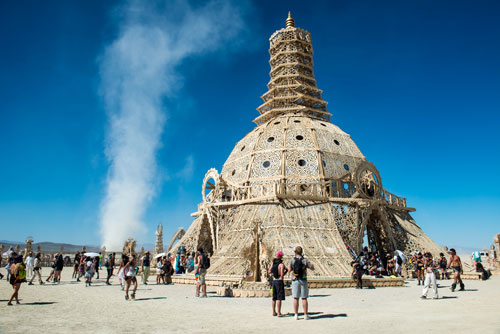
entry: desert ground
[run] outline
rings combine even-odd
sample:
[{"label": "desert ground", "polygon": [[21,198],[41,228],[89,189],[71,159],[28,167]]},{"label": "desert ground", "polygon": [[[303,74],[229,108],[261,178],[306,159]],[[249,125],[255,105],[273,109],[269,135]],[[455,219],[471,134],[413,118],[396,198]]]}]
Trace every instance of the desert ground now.
[{"label": "desert ground", "polygon": [[[105,286],[105,270],[101,270],[101,278],[88,288],[82,281],[78,283],[71,279],[72,268],[64,268],[62,281],[58,286],[51,283],[40,286],[23,284],[20,291],[21,305],[7,306],[12,289],[5,279],[0,281],[0,333],[29,333],[46,331],[52,333],[261,333],[307,332],[322,333],[404,333],[408,332],[429,333],[445,332],[462,333],[500,333],[500,276],[493,276],[489,281],[465,280],[466,291],[452,293],[449,288],[451,284],[450,280],[439,281],[439,299],[420,300],[421,288],[415,280],[408,280],[405,287],[366,289],[310,289],[310,320],[293,320],[292,298],[287,297],[283,306],[285,317],[279,318],[271,316],[271,299],[217,297],[214,288],[208,287],[209,298],[195,298],[194,286],[180,285],[167,286],[154,284],[155,278],[151,277],[148,285],[139,284],[136,301],[126,301],[115,276],[111,281],[113,286]],[[43,268],[43,274],[47,275],[50,268]],[[432,298],[432,290],[428,296]]]}]

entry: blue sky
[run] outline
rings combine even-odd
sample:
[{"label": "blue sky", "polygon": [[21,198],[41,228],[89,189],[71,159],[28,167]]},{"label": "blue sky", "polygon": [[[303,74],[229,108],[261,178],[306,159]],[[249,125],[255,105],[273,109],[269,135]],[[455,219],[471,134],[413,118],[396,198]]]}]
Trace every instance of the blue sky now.
[{"label": "blue sky", "polygon": [[[148,231],[138,237],[141,242],[154,243],[154,230],[159,221],[164,224],[166,243],[179,226],[188,227],[192,220],[190,214],[201,200],[201,185],[204,174],[210,167],[220,169],[237,141],[250,131],[269,78],[268,37],[282,26],[290,9],[298,26],[312,32],[316,78],[334,123],[350,134],[364,155],[378,167],[385,189],[408,198],[408,204],[418,210],[413,214],[418,224],[439,244],[466,247],[488,247],[500,226],[500,159],[498,155],[500,115],[500,3],[496,1],[376,1],[317,1],[305,7],[303,1],[232,2],[241,14],[243,29],[217,49],[186,58],[176,66],[177,79],[173,91],[162,102],[167,118],[161,137],[161,146],[156,155],[158,163],[157,192],[142,216]],[[100,244],[99,211],[105,191],[109,163],[104,152],[108,122],[100,88],[101,78],[99,63],[107,46],[117,38],[122,2],[94,1],[4,2],[0,4],[0,239],[22,240],[29,235],[40,241]],[[162,3],[163,11],[178,7],[180,1]],[[205,2],[192,2],[192,7],[202,6]]]}]

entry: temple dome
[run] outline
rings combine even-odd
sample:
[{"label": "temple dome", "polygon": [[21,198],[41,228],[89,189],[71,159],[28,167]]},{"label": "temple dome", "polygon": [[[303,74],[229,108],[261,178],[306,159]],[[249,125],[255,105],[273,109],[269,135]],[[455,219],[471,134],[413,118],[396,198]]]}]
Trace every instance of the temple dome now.
[{"label": "temple dome", "polygon": [[257,127],[236,144],[232,152],[222,168],[222,177],[227,184],[235,186],[253,186],[261,184],[278,183],[283,179],[288,184],[300,184],[309,181],[321,181],[338,179],[355,170],[360,163],[366,160],[350,136],[335,125],[323,119],[314,118],[309,115],[300,113],[294,114],[289,113],[276,117]]}]

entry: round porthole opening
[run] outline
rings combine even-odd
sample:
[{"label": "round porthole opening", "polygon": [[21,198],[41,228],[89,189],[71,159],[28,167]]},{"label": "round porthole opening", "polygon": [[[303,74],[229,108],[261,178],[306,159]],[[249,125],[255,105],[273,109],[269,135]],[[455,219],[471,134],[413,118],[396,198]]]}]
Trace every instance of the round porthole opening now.
[{"label": "round porthole opening", "polygon": [[275,138],[273,137],[269,137],[267,140],[267,142],[271,143],[272,142],[273,142]]},{"label": "round porthole opening", "polygon": [[349,167],[347,164],[343,164],[345,165],[343,166],[346,171],[349,171],[350,168]]},{"label": "round porthole opening", "polygon": [[231,174],[233,176],[234,176],[236,171],[234,169]]},{"label": "round porthole opening", "polygon": [[302,140],[305,138],[301,135],[297,135],[296,138],[298,140]]},{"label": "round porthole opening", "polygon": [[263,164],[263,166],[264,168],[268,168],[270,165],[270,161],[265,161]]},{"label": "round porthole opening", "polygon": [[339,141],[338,140],[334,140],[334,142],[336,145],[340,145]]},{"label": "round porthole opening", "polygon": [[306,165],[306,161],[302,159],[298,160],[298,165],[302,167],[304,167]]}]

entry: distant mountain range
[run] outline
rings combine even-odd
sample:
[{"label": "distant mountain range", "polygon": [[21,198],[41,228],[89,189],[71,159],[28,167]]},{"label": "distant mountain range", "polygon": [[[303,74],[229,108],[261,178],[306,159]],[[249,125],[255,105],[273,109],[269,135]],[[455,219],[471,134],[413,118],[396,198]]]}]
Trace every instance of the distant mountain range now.
[{"label": "distant mountain range", "polygon": [[[63,252],[74,252],[82,250],[83,245],[76,245],[64,243],[42,242],[37,243],[33,243],[32,248],[35,253],[39,244],[42,252],[56,252],[60,250],[63,245]],[[4,252],[10,247],[15,247],[19,244],[22,251],[26,246],[26,242],[16,242],[4,240],[0,240],[0,244],[3,244],[4,248]],[[86,250],[92,252],[98,252],[100,249],[100,247],[91,245],[86,245]]]},{"label": "distant mountain range", "polygon": [[[70,253],[82,250],[83,245],[76,245],[64,243],[44,242],[40,242],[38,243],[33,243],[32,247],[33,251],[37,251],[38,244],[40,245],[42,252],[58,252],[63,245],[63,252],[68,252]],[[3,244],[4,248],[4,252],[10,247],[16,247],[16,245],[20,245],[20,249],[23,251],[27,243],[23,242],[19,242],[4,240],[0,240],[0,244]],[[145,250],[154,250],[154,244],[138,244],[135,251],[139,251],[143,246]],[[101,247],[93,245],[85,245],[88,252],[99,252],[101,249]]]}]

